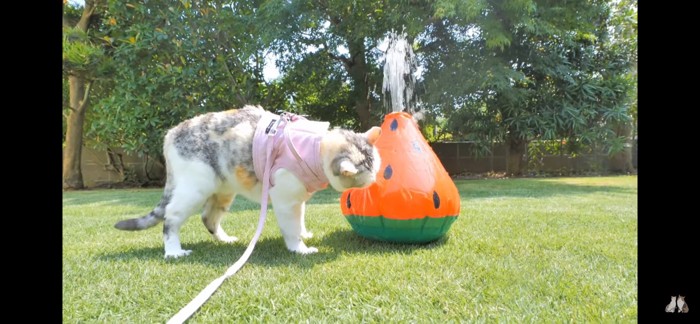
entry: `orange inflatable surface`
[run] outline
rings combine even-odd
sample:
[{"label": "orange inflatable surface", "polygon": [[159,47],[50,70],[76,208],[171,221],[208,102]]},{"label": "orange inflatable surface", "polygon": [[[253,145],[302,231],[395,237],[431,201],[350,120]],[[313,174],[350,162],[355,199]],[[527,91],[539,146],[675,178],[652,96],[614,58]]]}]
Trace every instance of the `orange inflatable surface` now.
[{"label": "orange inflatable surface", "polygon": [[356,232],[362,236],[385,241],[404,242],[430,242],[443,236],[459,215],[460,207],[460,198],[456,186],[423,136],[410,114],[403,112],[396,112],[386,115],[382,126],[382,134],[375,143],[382,161],[376,182],[367,188],[345,190],[341,197],[341,209],[346,218]]}]

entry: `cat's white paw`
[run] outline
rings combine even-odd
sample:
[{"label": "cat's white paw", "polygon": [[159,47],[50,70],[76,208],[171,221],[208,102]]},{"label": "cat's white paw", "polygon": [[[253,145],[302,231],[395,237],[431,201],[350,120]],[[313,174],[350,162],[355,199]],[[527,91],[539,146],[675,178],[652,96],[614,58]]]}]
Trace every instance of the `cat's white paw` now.
[{"label": "cat's white paw", "polygon": [[294,252],[304,255],[316,253],[318,252],[318,249],[314,247],[300,247],[293,251]]},{"label": "cat's white paw", "polygon": [[221,235],[215,235],[214,237],[218,240],[225,243],[232,243],[238,241],[238,238],[234,236],[229,236],[225,234]]},{"label": "cat's white paw", "polygon": [[301,254],[310,254],[318,252],[318,249],[314,247],[307,247],[305,243],[301,240],[297,240],[285,241],[288,250],[292,252],[298,253]]},{"label": "cat's white paw", "polygon": [[307,231],[300,233],[301,238],[305,239],[309,239],[313,237],[313,233],[311,232],[305,232]]},{"label": "cat's white paw", "polygon": [[165,255],[165,259],[172,258],[176,259],[177,258],[189,255],[192,251],[190,250],[179,250],[175,251],[166,251]]}]

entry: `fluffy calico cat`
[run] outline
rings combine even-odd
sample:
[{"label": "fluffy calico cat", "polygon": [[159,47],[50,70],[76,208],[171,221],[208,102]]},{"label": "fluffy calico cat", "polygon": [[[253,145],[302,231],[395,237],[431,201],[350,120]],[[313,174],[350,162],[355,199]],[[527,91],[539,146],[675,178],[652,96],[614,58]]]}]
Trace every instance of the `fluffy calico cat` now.
[{"label": "fluffy calico cat", "polygon": [[666,306],[665,311],[670,313],[674,313],[676,309],[676,297],[674,296],[671,297],[671,302]]},{"label": "fluffy calico cat", "polygon": [[684,296],[679,295],[677,300],[678,310],[679,313],[688,313],[688,306],[684,299],[686,297]]},{"label": "fluffy calico cat", "polygon": [[[239,194],[253,201],[261,202],[263,176],[266,154],[264,141],[270,130],[274,134],[280,117],[264,110],[258,106],[246,106],[242,109],[204,114],[183,122],[167,132],[163,150],[166,161],[167,179],[162,197],[157,206],[146,216],[118,222],[115,227],[122,230],[143,230],[164,221],[163,232],[165,258],[187,256],[192,251],[182,249],[179,237],[180,227],[187,218],[203,207],[202,218],[204,225],[214,238],[226,242],[235,242],[237,238],[226,234],[220,225],[221,218]],[[363,134],[340,129],[327,130],[328,123],[312,122],[297,116],[293,116],[275,136],[274,162],[270,176],[269,198],[287,248],[291,251],[303,254],[316,253],[318,249],[306,246],[302,239],[311,237],[304,224],[305,203],[314,193],[330,184],[334,189],[341,192],[352,187],[364,187],[373,183],[381,163],[374,144],[381,132],[381,128],[374,127]],[[279,134],[290,135],[286,139]]]}]

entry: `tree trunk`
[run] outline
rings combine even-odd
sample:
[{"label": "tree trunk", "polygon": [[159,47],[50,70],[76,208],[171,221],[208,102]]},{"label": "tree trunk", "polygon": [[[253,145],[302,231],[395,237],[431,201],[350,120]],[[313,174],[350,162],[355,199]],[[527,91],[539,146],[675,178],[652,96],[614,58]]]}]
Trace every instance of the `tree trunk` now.
[{"label": "tree trunk", "polygon": [[355,104],[355,109],[358,115],[360,123],[360,128],[363,132],[368,130],[372,126],[371,119],[370,110],[370,106],[369,102],[358,99]]},{"label": "tree trunk", "polygon": [[347,42],[349,46],[350,59],[345,65],[354,85],[353,94],[355,98],[355,103],[354,108],[359,118],[361,131],[367,131],[372,125],[370,107],[371,109],[369,92],[368,71],[365,53],[365,46],[362,39]]},{"label": "tree trunk", "polygon": [[63,162],[63,189],[81,189],[84,187],[81,169],[81,156],[83,137],[83,131],[84,119],[87,106],[87,93],[85,85],[85,80],[76,76],[69,76],[70,102],[70,113],[68,117]]},{"label": "tree trunk", "polygon": [[[354,108],[358,116],[361,130],[366,131],[372,126],[370,89],[369,82],[369,71],[367,65],[365,52],[366,50],[363,37],[356,38],[353,33],[349,32],[350,33],[340,36],[345,38],[348,46],[349,58],[343,55],[337,56],[329,52],[327,52],[332,58],[342,63],[353,82],[353,90],[351,94],[355,101]],[[336,12],[331,12],[326,3],[320,3],[323,11],[328,15],[328,19],[333,26],[342,30],[341,25],[343,21],[343,16],[338,16]]]},{"label": "tree trunk", "polygon": [[616,172],[629,173],[634,171],[634,167],[632,161],[633,138],[632,137],[632,123],[620,123],[615,126],[615,132],[617,136],[623,136],[627,139],[623,150],[610,156],[609,161],[609,171]]},{"label": "tree trunk", "polygon": [[523,139],[515,138],[508,138],[508,158],[507,162],[506,171],[509,175],[517,176],[522,175],[526,165],[525,160],[525,153],[527,149],[527,141]]},{"label": "tree trunk", "polygon": [[[84,188],[81,166],[81,159],[83,136],[83,128],[85,115],[88,105],[88,97],[90,89],[90,83],[81,76],[75,75],[69,75],[69,83],[70,111],[67,121],[67,125],[63,161],[63,189],[80,189]],[[85,3],[81,17],[75,27],[83,31],[87,32],[90,20],[96,9],[96,2],[87,0]],[[66,24],[65,18],[63,23]]]}]

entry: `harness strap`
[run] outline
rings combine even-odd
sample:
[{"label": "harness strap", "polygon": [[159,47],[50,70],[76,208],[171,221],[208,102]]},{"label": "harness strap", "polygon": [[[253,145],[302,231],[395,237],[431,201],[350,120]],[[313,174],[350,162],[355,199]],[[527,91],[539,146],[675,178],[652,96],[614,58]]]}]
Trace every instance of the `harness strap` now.
[{"label": "harness strap", "polygon": [[[291,136],[284,136],[287,145],[297,161],[305,170],[308,173],[312,174],[317,180],[321,179],[318,174],[316,174],[313,170],[308,164],[300,155],[297,150],[291,139]],[[285,128],[283,132],[288,133],[286,128]]]},{"label": "harness strap", "polygon": [[[250,256],[261,234],[266,218],[268,203],[271,163],[272,160],[271,155],[273,147],[273,141],[269,140],[266,146],[267,162],[266,160],[264,171],[261,204],[261,210],[257,229],[251,241],[241,257],[231,266],[229,267],[223,275],[213,281],[207,286],[191,301],[176,314],[168,320],[167,324],[183,323],[197,311],[212,295],[217,290],[224,280],[233,275],[243,266]],[[267,136],[271,138],[276,134],[278,125],[283,118],[280,118],[274,126],[268,129]]]}]

